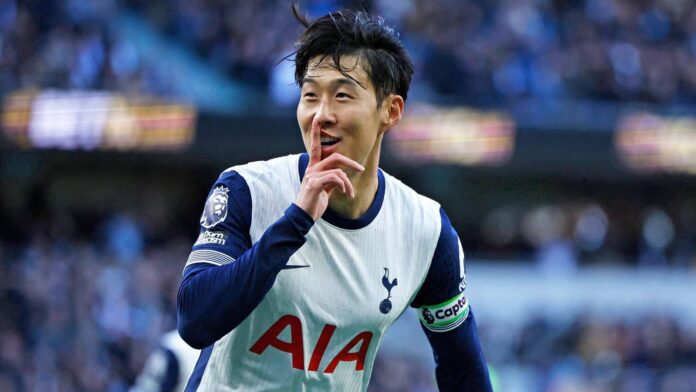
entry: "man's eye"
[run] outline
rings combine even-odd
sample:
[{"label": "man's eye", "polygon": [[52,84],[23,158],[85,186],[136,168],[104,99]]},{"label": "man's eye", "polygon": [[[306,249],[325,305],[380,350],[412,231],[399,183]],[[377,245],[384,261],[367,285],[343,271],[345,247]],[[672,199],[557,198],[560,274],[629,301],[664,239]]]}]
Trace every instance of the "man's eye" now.
[{"label": "man's eye", "polygon": [[312,98],[316,97],[316,94],[315,94],[311,92],[306,92],[308,93],[304,93],[303,96],[304,97],[308,98]]},{"label": "man's eye", "polygon": [[343,92],[340,92],[336,94],[336,97],[339,98],[350,98],[350,94],[349,96],[348,94]]}]

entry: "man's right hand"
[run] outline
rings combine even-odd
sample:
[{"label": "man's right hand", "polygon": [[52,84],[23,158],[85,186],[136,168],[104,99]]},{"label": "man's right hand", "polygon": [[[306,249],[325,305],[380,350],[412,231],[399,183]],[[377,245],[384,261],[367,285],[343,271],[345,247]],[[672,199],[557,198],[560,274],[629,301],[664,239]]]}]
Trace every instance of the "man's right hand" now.
[{"label": "man's right hand", "polygon": [[338,153],[334,153],[322,161],[321,155],[320,126],[316,119],[312,123],[309,162],[301,184],[299,193],[295,203],[312,217],[316,221],[321,217],[327,208],[331,193],[337,189],[352,198],[356,195],[353,186],[344,169],[351,169],[360,172],[364,171],[364,167],[352,159]]}]

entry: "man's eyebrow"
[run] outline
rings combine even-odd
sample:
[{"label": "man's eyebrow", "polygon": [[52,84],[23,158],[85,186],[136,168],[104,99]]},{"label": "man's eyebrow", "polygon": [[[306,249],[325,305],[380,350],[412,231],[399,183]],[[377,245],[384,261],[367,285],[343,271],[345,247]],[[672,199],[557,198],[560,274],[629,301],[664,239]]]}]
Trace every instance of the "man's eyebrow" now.
[{"label": "man's eyebrow", "polygon": [[[330,82],[331,85],[339,86],[340,85],[350,85],[354,87],[360,87],[366,90],[366,88],[351,78],[344,77],[342,78],[335,79]],[[312,77],[307,76],[303,78],[303,84],[308,83],[317,85],[320,83],[316,79]]]},{"label": "man's eyebrow", "polygon": [[362,84],[355,80],[350,78],[340,78],[335,80],[331,83],[338,85],[350,85],[354,87],[360,87],[364,89],[366,89],[366,87],[362,85]]}]

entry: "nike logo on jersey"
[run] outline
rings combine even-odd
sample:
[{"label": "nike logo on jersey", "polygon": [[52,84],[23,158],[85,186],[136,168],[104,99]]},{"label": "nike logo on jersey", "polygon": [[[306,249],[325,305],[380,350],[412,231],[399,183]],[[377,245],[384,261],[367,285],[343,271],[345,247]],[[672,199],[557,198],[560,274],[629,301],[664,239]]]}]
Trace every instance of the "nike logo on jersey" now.
[{"label": "nike logo on jersey", "polygon": [[286,265],[281,268],[282,269],[293,269],[300,268],[311,267],[308,265]]}]

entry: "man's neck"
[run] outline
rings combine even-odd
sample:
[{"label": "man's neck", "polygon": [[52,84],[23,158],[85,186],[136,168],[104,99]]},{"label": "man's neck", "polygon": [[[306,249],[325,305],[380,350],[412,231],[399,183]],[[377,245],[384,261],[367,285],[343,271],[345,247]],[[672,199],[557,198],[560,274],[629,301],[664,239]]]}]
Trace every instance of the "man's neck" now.
[{"label": "man's neck", "polygon": [[349,177],[354,189],[355,194],[355,198],[351,198],[338,190],[334,190],[329,201],[329,208],[338,213],[351,219],[356,219],[363,215],[368,210],[375,198],[378,190],[379,183],[377,175],[377,165],[371,167],[366,167],[365,171],[361,173],[356,173]]}]

